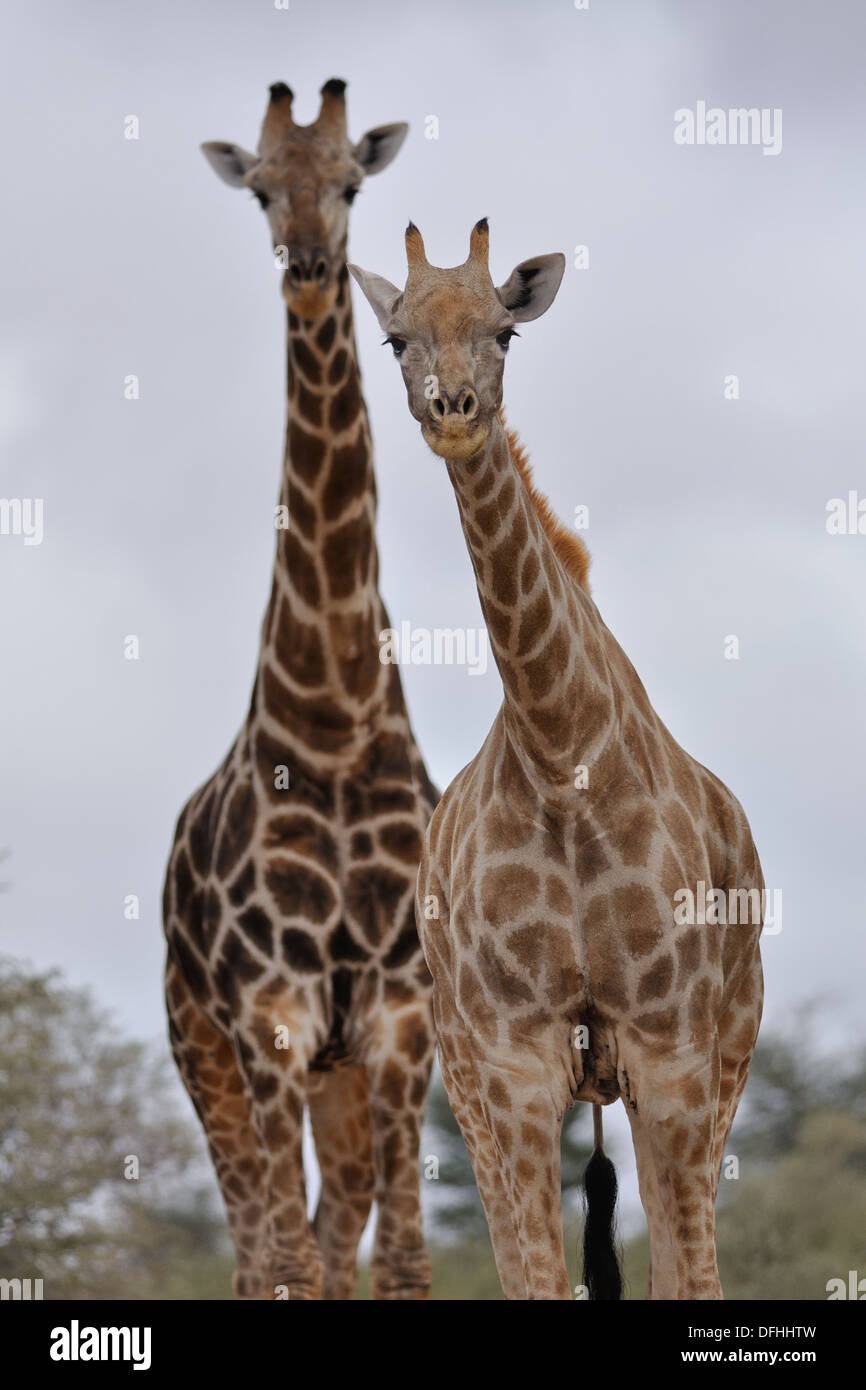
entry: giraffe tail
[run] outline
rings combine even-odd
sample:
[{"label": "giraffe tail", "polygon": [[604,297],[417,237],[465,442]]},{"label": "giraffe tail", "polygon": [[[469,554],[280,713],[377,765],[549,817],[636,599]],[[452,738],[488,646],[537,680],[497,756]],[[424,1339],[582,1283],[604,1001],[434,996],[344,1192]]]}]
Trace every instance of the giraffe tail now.
[{"label": "giraffe tail", "polygon": [[617,1194],[617,1180],[614,1166],[603,1150],[602,1106],[593,1104],[594,1148],[584,1176],[585,1202],[585,1218],[583,1252],[583,1282],[589,1299],[615,1301],[622,1298],[622,1277],[615,1239],[615,1213]]}]

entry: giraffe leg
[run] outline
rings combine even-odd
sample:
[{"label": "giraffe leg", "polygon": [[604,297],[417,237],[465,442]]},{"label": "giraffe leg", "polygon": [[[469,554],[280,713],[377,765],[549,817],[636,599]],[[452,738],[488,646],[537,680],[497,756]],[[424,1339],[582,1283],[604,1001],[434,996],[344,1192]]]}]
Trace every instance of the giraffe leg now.
[{"label": "giraffe leg", "polygon": [[743,977],[719,1025],[720,1056],[721,1070],[716,1128],[716,1144],[713,1163],[717,1192],[725,1150],[735,1116],[747,1079],[761,1016],[763,997],[763,981],[757,936],[752,959],[744,968]]},{"label": "giraffe leg", "polygon": [[[667,1232],[660,1188],[656,1176],[652,1150],[645,1127],[639,1117],[629,1112],[632,1128],[633,1141],[637,1158],[641,1199],[647,1216],[650,1229],[650,1251],[647,1299],[653,1299],[653,1271],[654,1253],[653,1232]],[[744,1066],[741,1060],[727,1061],[723,1054],[721,1067],[720,1101],[715,1129],[715,1139],[712,1171],[715,1175],[714,1200],[718,1192],[723,1156],[733,1120],[745,1084],[748,1067],[748,1058]],[[660,1267],[673,1258],[669,1243],[665,1240],[665,1251],[658,1250]]]},{"label": "giraffe leg", "polygon": [[522,1259],[526,1300],[572,1300],[566,1268],[561,1207],[561,1117],[540,1075],[515,1076],[513,1070],[481,1065],[481,1083],[488,1098],[495,1093],[508,1103],[487,1106],[488,1123],[499,1162],[499,1171],[506,1184]]},{"label": "giraffe leg", "polygon": [[[508,1193],[501,1174],[501,1158],[496,1149],[479,1096],[480,1092],[469,1039],[465,1032],[460,1040],[455,1035],[456,1018],[449,1017],[448,1030],[437,1027],[440,1067],[448,1099],[469,1152],[477,1187],[483,1204],[499,1277],[506,1300],[521,1301],[527,1299],[521,1254]],[[439,996],[437,991],[437,1022],[438,1018]]]},{"label": "giraffe leg", "polygon": [[263,1171],[257,1136],[252,1125],[242,1080],[231,1043],[200,1013],[177,966],[169,959],[166,974],[166,988],[171,1046],[177,1067],[204,1129],[223,1199],[237,1260],[232,1289],[237,1299],[254,1299],[263,1296],[260,1269],[264,1230],[264,1192]]},{"label": "giraffe leg", "polygon": [[415,999],[409,1004],[389,1009],[380,1005],[376,1014],[369,1019],[364,1058],[368,1079],[377,1215],[370,1284],[374,1300],[419,1300],[429,1298],[432,1277],[429,1258],[423,1240],[419,1176],[420,1137],[434,1047],[431,1011],[427,1001]]},{"label": "giraffe leg", "polygon": [[467,1029],[441,976],[435,990],[437,1033],[447,1090],[470,1153],[486,1214],[500,1278],[506,1297],[527,1300],[572,1300],[565,1262],[561,1202],[561,1116],[547,1078],[557,1071],[556,1059],[547,1064],[542,1050],[526,1057],[523,1070],[517,1061],[503,1067],[495,1057],[486,1056],[478,1038]]},{"label": "giraffe leg", "polygon": [[322,1184],[314,1222],[314,1230],[324,1262],[323,1298],[327,1300],[349,1300],[354,1297],[357,1278],[356,1260],[358,1245],[370,1213],[374,1192],[373,1162],[366,1074],[363,1067],[357,1065],[338,1068],[317,1078],[308,1091],[308,1102]]},{"label": "giraffe leg", "polygon": [[647,1129],[642,1120],[632,1110],[628,1110],[637,1165],[640,1196],[647,1219],[649,1234],[649,1266],[646,1299],[651,1301],[654,1296],[653,1271],[654,1262],[658,1263],[660,1269],[670,1262],[672,1257],[668,1239],[660,1187],[657,1180],[654,1160]]},{"label": "giraffe leg", "polygon": [[715,1141],[713,1158],[714,1194],[718,1193],[725,1150],[735,1115],[747,1080],[750,1058],[745,1059],[726,1057],[723,1052],[721,1064],[721,1075],[720,1096],[715,1131]]},{"label": "giraffe leg", "polygon": [[716,1175],[714,1169],[719,1073],[718,1051],[715,1047],[706,1055],[694,1055],[686,1067],[681,1056],[671,1060],[668,1068],[657,1058],[642,1069],[639,1060],[633,1060],[627,1069],[630,1119],[637,1162],[640,1188],[650,1230],[651,1256],[651,1295],[652,1299],[709,1300],[722,1298],[715,1251],[715,1212]]},{"label": "giraffe leg", "polygon": [[508,1194],[502,1180],[498,1155],[482,1107],[473,1100],[473,1091],[467,1087],[459,1065],[452,1066],[444,1062],[440,1056],[440,1066],[447,1095],[469,1152],[476,1183],[485,1212],[499,1278],[506,1300],[521,1301],[527,1299],[521,1254]]},{"label": "giraffe leg", "polygon": [[[296,989],[274,999],[266,1012],[236,1028],[236,1046],[262,1157],[266,1213],[266,1235],[262,1257],[262,1276],[267,1299],[321,1300],[324,1276],[323,1260],[307,1212],[307,1198],[303,1159],[303,1115],[305,1110],[309,1061],[315,1050],[313,1010],[304,1008]],[[288,1046],[276,1047],[273,1041],[275,1020],[288,1026]]]},{"label": "giraffe leg", "polygon": [[[434,1009],[438,1047],[447,1093],[471,1157],[476,1181],[485,1209],[498,1272],[506,1300],[572,1299],[564,1255],[561,1201],[561,1124],[569,1094],[553,1095],[550,1077],[566,1077],[555,1041],[547,1050],[543,1039],[536,1036],[522,1054],[509,1055],[506,1061],[486,1055],[479,1034],[467,1027],[457,1003],[452,975],[453,949],[449,928],[450,900],[438,874],[433,872],[425,853],[419,868],[417,914],[427,960],[434,977]],[[440,905],[441,917],[428,921],[422,905],[431,899]]]}]

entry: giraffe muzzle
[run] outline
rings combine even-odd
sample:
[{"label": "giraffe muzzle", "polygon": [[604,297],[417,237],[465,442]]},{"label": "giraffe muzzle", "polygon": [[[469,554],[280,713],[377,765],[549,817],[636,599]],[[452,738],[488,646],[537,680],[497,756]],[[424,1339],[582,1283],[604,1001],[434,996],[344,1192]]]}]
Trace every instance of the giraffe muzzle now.
[{"label": "giraffe muzzle", "polygon": [[290,254],[289,265],[284,274],[282,288],[283,296],[290,309],[301,319],[311,321],[323,316],[331,309],[336,299],[338,290],[337,279],[331,273],[330,263],[322,253],[311,257],[292,259]]},{"label": "giraffe muzzle", "polygon": [[490,428],[482,420],[478,397],[472,387],[465,383],[450,392],[438,380],[436,394],[429,400],[426,415],[422,420],[422,433],[429,447],[443,458],[464,460],[470,458],[484,445]]},{"label": "giraffe muzzle", "polygon": [[479,401],[472,387],[464,383],[455,391],[450,393],[438,383],[436,393],[429,402],[429,413],[435,425],[445,428],[451,428],[459,426],[468,428],[477,418],[479,413]]},{"label": "giraffe muzzle", "polygon": [[290,245],[288,249],[288,277],[291,284],[299,288],[303,286],[315,285],[324,286],[330,278],[330,258],[326,248],[319,246],[304,248]]},{"label": "giraffe muzzle", "polygon": [[453,413],[445,416],[437,425],[434,417],[428,416],[422,423],[422,433],[425,441],[434,453],[447,460],[466,461],[472,458],[483,448],[489,433],[489,425],[476,414],[471,420]]}]

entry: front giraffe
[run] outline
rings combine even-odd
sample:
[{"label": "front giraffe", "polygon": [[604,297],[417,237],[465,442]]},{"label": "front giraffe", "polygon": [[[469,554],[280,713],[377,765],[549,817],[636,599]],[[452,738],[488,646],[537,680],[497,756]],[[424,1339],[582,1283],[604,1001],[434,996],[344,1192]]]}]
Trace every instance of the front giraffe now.
[{"label": "front giraffe", "polygon": [[[345,253],[349,205],[365,174],[383,169],[403,142],[405,125],[380,127],[352,146],[346,134],[344,82],[327,82],[317,122],[301,128],[291,120],[292,93],[281,83],[272,87],[257,156],[223,143],[203,147],[225,181],[252,189],[268,216],[274,244],[288,250],[283,292],[288,306],[288,423],[280,503],[291,523],[281,530],[249,714],[227,759],[180,814],[165,887],[164,918],[168,945],[166,990],[172,1051],[205,1130],[227,1210],[238,1262],[232,1287],[238,1298],[347,1299],[355,1294],[357,1246],[375,1197],[379,1208],[370,1277],[374,1299],[419,1299],[429,1295],[430,1271],[422,1237],[418,1173],[419,1136],[433,1052],[430,982],[414,922],[414,891],[423,833],[437,799],[410,730],[397,668],[379,661],[377,636],[389,623],[379,594],[371,439],[360,383]],[[322,1182],[315,1221],[308,1222],[302,1154],[302,1119],[308,1103]]]},{"label": "front giraffe", "polygon": [[[407,230],[408,280],[404,293],[382,278],[350,266],[400,361],[413,414],[432,450],[446,461],[504,689],[504,702],[482,749],[445,792],[428,828],[419,878],[418,921],[434,984],[434,1008],[444,1082],[472,1156],[504,1291],[510,1299],[569,1299],[561,1219],[560,1132],[563,1113],[576,1099],[594,1103],[600,1149],[600,1107],[622,1097],[630,1120],[651,1244],[650,1297],[706,1300],[722,1296],[715,1255],[714,1208],[724,1146],[745,1083],[760,1020],[762,981],[759,951],[761,870],[745,815],[728,788],[681,749],[658,718],[635,671],[602,621],[585,583],[589,559],[581,542],[562,527],[533,485],[526,457],[500,417],[504,358],[516,323],[536,318],[550,306],[562,278],[564,256],[545,256],[521,263],[498,291],[488,272],[488,229],[483,221],[474,228],[465,265],[447,271],[429,266],[417,228]],[[722,929],[678,922],[679,891],[700,885],[747,893],[755,921]],[[618,1297],[617,1277],[598,1285],[602,1296]]]}]

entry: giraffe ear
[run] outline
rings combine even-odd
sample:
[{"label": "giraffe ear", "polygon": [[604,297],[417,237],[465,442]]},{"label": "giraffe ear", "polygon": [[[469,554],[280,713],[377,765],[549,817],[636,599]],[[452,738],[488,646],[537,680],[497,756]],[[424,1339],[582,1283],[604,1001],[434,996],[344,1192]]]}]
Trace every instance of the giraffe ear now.
[{"label": "giraffe ear", "polygon": [[408,132],[409,127],[407,123],[401,122],[373,128],[365,134],[355,147],[354,156],[364,169],[367,175],[378,173],[390,163],[398,152]]},{"label": "giraffe ear", "polygon": [[257,155],[252,154],[235,144],[217,141],[203,143],[200,148],[213,169],[226,184],[233,187],[243,187],[246,173],[260,161]]},{"label": "giraffe ear", "polygon": [[567,261],[561,252],[532,258],[519,264],[505,283],[497,289],[497,295],[518,322],[531,321],[541,316],[551,305],[558,291]]},{"label": "giraffe ear", "polygon": [[402,296],[400,291],[385,278],[348,263],[348,269],[373,309],[381,328],[386,331],[392,314]]}]

